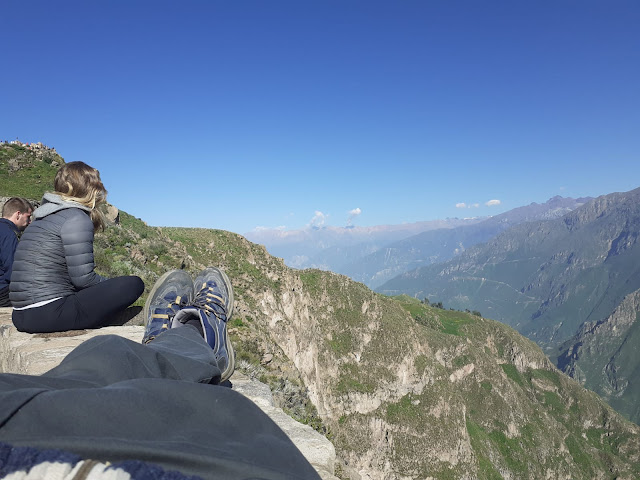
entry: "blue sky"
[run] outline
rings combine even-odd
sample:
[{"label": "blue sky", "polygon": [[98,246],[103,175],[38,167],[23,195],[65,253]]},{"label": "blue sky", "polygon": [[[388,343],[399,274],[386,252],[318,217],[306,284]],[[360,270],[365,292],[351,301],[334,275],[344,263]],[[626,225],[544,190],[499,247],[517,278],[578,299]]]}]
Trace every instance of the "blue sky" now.
[{"label": "blue sky", "polygon": [[55,147],[66,161],[82,160],[100,170],[112,204],[154,225],[197,226],[245,233],[259,226],[295,229],[311,224],[346,225],[349,219],[362,226],[495,214],[554,196],[593,196],[640,187],[640,3],[636,1],[336,1],[145,1],[63,2],[3,1],[0,43],[3,58],[0,79],[0,139],[43,143]]}]

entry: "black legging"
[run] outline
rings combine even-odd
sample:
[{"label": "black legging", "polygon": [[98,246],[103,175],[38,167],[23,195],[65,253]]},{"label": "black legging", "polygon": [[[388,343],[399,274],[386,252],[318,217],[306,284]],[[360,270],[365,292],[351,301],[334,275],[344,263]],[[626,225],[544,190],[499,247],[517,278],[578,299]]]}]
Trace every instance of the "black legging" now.
[{"label": "black legging", "polygon": [[108,325],[115,315],[126,309],[130,305],[141,295],[144,289],[144,284],[138,276],[125,276],[109,279],[42,306],[20,310],[14,310],[12,316],[13,323],[19,331],[30,333],[44,333],[97,328]]}]

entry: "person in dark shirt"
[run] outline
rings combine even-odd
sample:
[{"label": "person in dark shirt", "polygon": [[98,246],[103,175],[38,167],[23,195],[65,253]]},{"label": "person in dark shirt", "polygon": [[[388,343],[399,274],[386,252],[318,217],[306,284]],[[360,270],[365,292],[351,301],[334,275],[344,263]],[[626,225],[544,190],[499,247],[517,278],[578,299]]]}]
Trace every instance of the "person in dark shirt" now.
[{"label": "person in dark shirt", "polygon": [[15,251],[17,247],[20,233],[29,225],[33,211],[33,207],[30,202],[23,198],[13,197],[8,200],[4,205],[2,209],[2,218],[0,218],[0,307],[7,307],[11,306],[9,298],[9,288]]}]

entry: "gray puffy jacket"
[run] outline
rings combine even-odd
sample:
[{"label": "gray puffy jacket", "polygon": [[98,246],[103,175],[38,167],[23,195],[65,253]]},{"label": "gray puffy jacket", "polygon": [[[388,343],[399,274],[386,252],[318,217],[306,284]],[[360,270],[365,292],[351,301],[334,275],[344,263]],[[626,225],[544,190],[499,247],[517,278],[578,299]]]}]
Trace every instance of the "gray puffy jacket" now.
[{"label": "gray puffy jacket", "polygon": [[89,209],[77,203],[64,201],[56,194],[46,193],[43,198],[42,205],[34,211],[33,221],[23,233],[15,254],[10,286],[10,300],[14,307],[23,307],[39,302],[69,295],[106,279],[94,272],[95,266],[93,252],[94,226],[89,216]]}]

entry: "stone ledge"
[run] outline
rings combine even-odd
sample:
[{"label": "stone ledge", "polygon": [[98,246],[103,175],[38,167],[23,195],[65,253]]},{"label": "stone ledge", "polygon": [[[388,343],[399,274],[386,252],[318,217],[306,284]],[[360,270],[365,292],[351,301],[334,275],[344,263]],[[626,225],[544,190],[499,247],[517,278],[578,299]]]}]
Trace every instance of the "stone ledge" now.
[{"label": "stone ledge", "polygon": [[[0,308],[0,372],[39,375],[58,365],[71,350],[88,339],[99,335],[112,334],[121,336],[140,343],[145,327],[137,326],[104,327],[100,329],[64,332],[53,334],[29,334],[17,331],[11,321],[11,308]],[[291,439],[324,480],[338,480],[334,475],[335,457],[335,450],[331,442],[310,427],[302,424],[289,417],[283,410],[274,406],[273,397],[268,386],[246,376],[239,372],[235,372],[231,379],[232,388],[251,400],[269,416]]]}]

